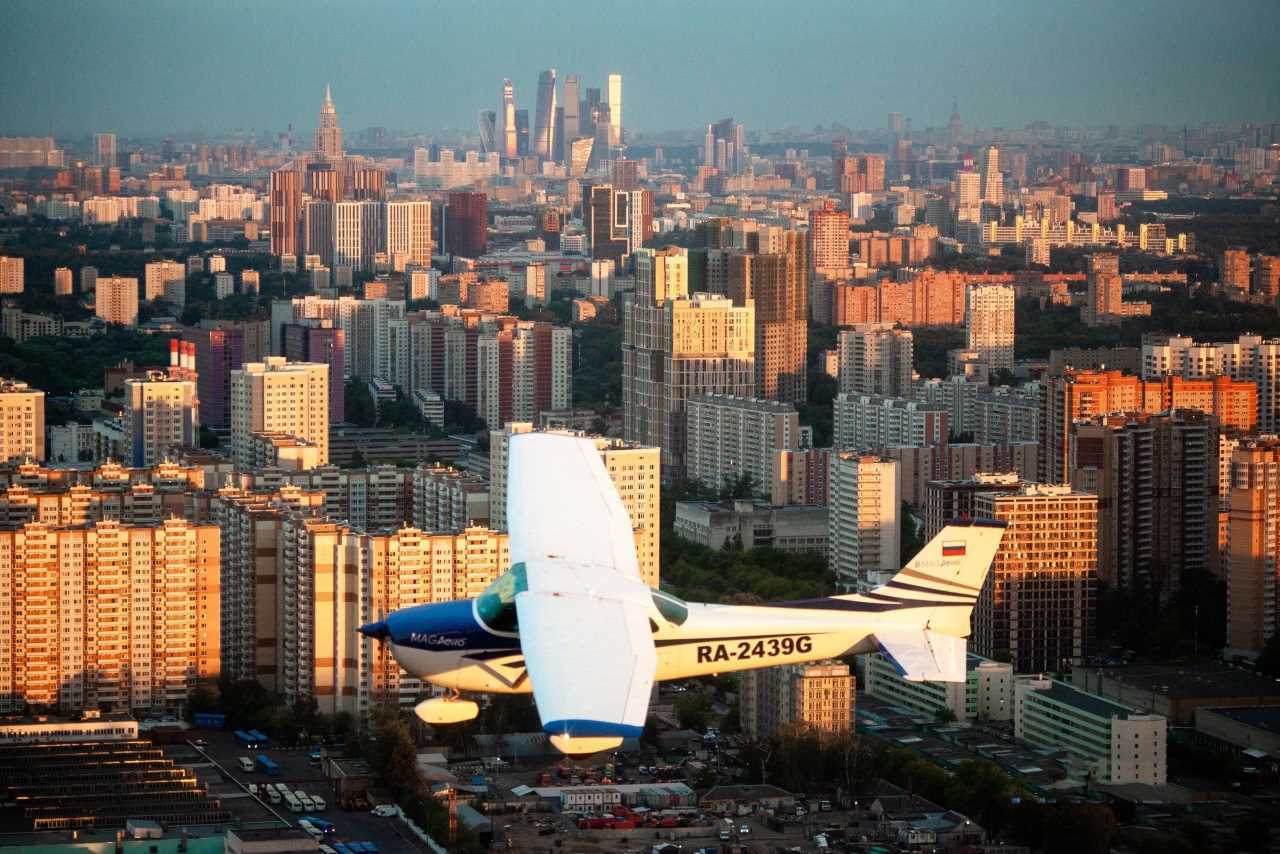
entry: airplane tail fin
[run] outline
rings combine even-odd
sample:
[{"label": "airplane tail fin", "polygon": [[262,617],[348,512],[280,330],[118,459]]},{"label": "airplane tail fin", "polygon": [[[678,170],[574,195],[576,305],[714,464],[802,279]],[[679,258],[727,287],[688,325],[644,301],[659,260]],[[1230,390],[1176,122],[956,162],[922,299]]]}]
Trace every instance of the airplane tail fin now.
[{"label": "airplane tail fin", "polygon": [[869,592],[836,598],[867,599],[898,606],[883,612],[885,627],[875,633],[882,649],[909,680],[964,681],[966,640],[970,633],[972,612],[1004,533],[1004,523],[984,520],[950,522],[890,581]]},{"label": "airplane tail fin", "polygon": [[900,604],[905,629],[929,630],[957,638],[968,638],[970,618],[1005,531],[1004,521],[975,520],[950,522],[931,540],[891,579],[868,593],[851,595],[855,598],[868,596],[883,602]]}]

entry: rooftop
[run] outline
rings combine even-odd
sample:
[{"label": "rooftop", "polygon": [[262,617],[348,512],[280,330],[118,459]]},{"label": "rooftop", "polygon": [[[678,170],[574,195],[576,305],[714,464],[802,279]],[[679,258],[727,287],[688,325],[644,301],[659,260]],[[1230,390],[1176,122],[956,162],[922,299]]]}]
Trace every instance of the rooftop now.
[{"label": "rooftop", "polygon": [[1226,717],[1238,723],[1274,734],[1280,735],[1280,705],[1270,705],[1268,706],[1240,707],[1205,707],[1205,711]]},{"label": "rooftop", "polygon": [[1036,693],[1096,717],[1126,719],[1134,713],[1131,709],[1098,696],[1077,689],[1065,683],[1050,679],[1048,689],[1038,689]]},{"label": "rooftop", "polygon": [[1102,669],[1105,676],[1143,691],[1172,698],[1249,697],[1260,700],[1267,697],[1280,704],[1280,683],[1246,670],[1234,668],[1220,662],[1204,662],[1187,665],[1166,665],[1144,664]]}]

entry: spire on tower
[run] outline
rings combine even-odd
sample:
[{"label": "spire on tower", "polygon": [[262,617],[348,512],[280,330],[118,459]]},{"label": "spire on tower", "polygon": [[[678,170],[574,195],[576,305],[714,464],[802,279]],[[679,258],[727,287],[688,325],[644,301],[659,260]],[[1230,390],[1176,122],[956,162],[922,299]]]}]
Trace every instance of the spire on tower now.
[{"label": "spire on tower", "polygon": [[325,106],[331,106],[333,105],[330,88],[330,84],[326,83],[324,102]]}]

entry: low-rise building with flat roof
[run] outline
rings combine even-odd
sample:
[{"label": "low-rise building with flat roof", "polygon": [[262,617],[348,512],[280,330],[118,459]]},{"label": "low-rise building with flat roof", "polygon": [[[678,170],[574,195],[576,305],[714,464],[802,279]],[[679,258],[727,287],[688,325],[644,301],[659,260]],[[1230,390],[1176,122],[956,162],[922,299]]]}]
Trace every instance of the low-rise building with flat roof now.
[{"label": "low-rise building with flat roof", "polygon": [[1161,715],[1142,714],[1105,698],[1079,690],[1064,682],[1045,678],[1025,678],[1016,682],[1014,715],[1015,737],[1043,749],[1067,751],[1075,773],[1101,783],[1119,784],[1136,783],[1165,785],[1167,776],[1167,720]]},{"label": "low-rise building with flat roof", "polygon": [[1175,726],[1193,725],[1196,709],[1203,707],[1239,707],[1280,705],[1280,683],[1246,670],[1218,662],[1200,662],[1186,665],[1158,664],[1074,668],[1071,683],[1076,687],[1102,696],[1139,711],[1163,715]]},{"label": "low-rise building with flat roof", "polygon": [[1195,730],[1201,739],[1217,746],[1245,755],[1254,760],[1280,761],[1280,705],[1235,707],[1200,707],[1195,710]]},{"label": "low-rise building with flat roof", "polygon": [[912,681],[906,680],[890,659],[881,652],[866,656],[864,684],[869,694],[888,703],[929,716],[936,716],[946,708],[958,720],[972,720],[1008,721],[1013,719],[1014,677],[1012,665],[969,654],[966,658],[966,682]]},{"label": "low-rise building with flat roof", "polygon": [[717,502],[677,502],[674,530],[677,535],[712,549],[721,549],[728,543],[740,544],[742,548],[770,547],[789,552],[826,552],[828,544],[828,508],[824,506],[793,505],[779,506],[748,500],[728,500]]}]

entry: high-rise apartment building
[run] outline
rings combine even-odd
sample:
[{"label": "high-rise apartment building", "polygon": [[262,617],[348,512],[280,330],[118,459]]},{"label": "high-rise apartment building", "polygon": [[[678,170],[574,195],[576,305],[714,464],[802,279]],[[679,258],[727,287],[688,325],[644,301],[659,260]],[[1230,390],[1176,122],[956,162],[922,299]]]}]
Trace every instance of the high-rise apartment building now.
[{"label": "high-rise apartment building", "polygon": [[97,278],[95,286],[95,314],[105,322],[130,326],[136,325],[138,318],[139,302],[138,279],[130,277],[111,276]]},{"label": "high-rise apartment building", "polygon": [[17,380],[0,378],[0,462],[28,460],[43,461],[46,456],[45,417],[45,393]]},{"label": "high-rise apartment building", "polygon": [[840,735],[852,732],[856,716],[856,680],[846,664],[829,661],[809,664],[787,665],[742,672],[740,691],[740,722],[743,733],[753,739],[765,739],[785,727],[799,727],[824,734]]},{"label": "high-rise apartment building", "polygon": [[110,168],[118,166],[117,157],[117,138],[115,133],[96,133],[94,139],[95,165],[105,168]]},{"label": "high-rise apartment building", "polygon": [[965,292],[965,320],[967,349],[978,353],[991,370],[1012,370],[1014,362],[1015,326],[1015,295],[1013,287],[1002,285],[970,285]]},{"label": "high-rise apartment building", "polygon": [[1248,291],[1251,275],[1250,257],[1247,249],[1240,247],[1232,247],[1226,249],[1221,253],[1219,261],[1219,280],[1222,285]]},{"label": "high-rise apartment building", "polygon": [[380,250],[385,234],[384,209],[381,202],[367,201],[341,201],[334,204],[334,244],[331,267],[348,267],[357,272],[366,271],[371,272],[374,268],[374,257]]},{"label": "high-rise apartment building", "polygon": [[162,260],[146,263],[144,270],[144,299],[149,302],[153,300],[165,298],[167,288],[171,282],[180,281],[185,282],[186,273],[184,265],[175,261]]},{"label": "high-rise apartment building", "polygon": [[1156,413],[1176,409],[1195,410],[1213,415],[1221,427],[1251,430],[1256,422],[1257,392],[1253,383],[1220,376],[1203,380],[1187,380],[1169,375],[1162,380],[1144,380],[1115,371],[1067,371],[1062,376],[1043,379],[1040,392],[1039,434],[1041,445],[1039,460],[1039,481],[1047,483],[1071,483],[1072,426],[1077,420],[1114,413]]},{"label": "high-rise apartment building", "polygon": [[842,452],[831,455],[829,481],[829,524],[828,543],[829,565],[836,576],[838,586],[845,590],[870,589],[888,581],[900,568],[900,499],[897,464],[894,460]]},{"label": "high-rise apartment building", "polygon": [[54,272],[54,294],[57,296],[68,296],[73,294],[74,290],[74,279],[71,269],[66,267],[57,267]]},{"label": "high-rise apartment building", "polygon": [[72,713],[84,710],[127,712],[142,709],[174,713],[183,709],[193,689],[218,677],[220,667],[220,557],[217,527],[171,518],[155,526],[130,526],[111,519],[83,527],[59,528],[36,522],[0,532],[0,610],[13,617],[0,636],[0,711],[23,712],[29,707]]},{"label": "high-rise apartment building", "polygon": [[1109,414],[1073,424],[1071,484],[1080,491],[1094,493],[1099,497],[1098,577],[1113,588],[1134,590],[1166,597],[1176,591],[1185,572],[1206,572],[1216,563],[1218,496],[1218,430],[1214,417],[1189,409],[1157,414]]},{"label": "high-rise apartment building", "polygon": [[1000,169],[999,160],[999,151],[994,145],[985,149],[983,154],[981,174],[982,182],[982,201],[999,206],[1003,204],[1003,175]]},{"label": "high-rise apartment building", "polygon": [[967,211],[977,207],[982,203],[981,180],[981,175],[977,172],[969,170],[963,170],[955,172],[955,199],[957,211]]},{"label": "high-rise apartment building", "polygon": [[[656,589],[659,583],[660,509],[660,450],[655,447],[647,447],[615,439],[596,437],[595,441],[605,467],[628,513],[635,536],[635,546],[642,580]],[[507,527],[507,494],[508,442],[512,435],[533,432],[533,424],[526,422],[506,424],[503,429],[490,431],[490,528],[504,532]]]},{"label": "high-rise apartment building", "polygon": [[670,246],[659,249],[640,249],[635,254],[636,299],[658,305],[667,299],[684,298],[689,295],[689,266],[688,249]]},{"label": "high-rise apartment building", "polygon": [[384,226],[385,232],[382,246],[394,268],[403,270],[406,264],[413,264],[430,266],[433,246],[432,239],[431,201],[423,200],[389,201],[385,204]]},{"label": "high-rise apartment building", "polygon": [[296,257],[301,254],[299,237],[301,226],[303,202],[302,197],[302,173],[295,169],[280,169],[271,172],[269,183],[270,251],[275,256],[292,255]]},{"label": "high-rise apartment building", "polygon": [[839,389],[842,393],[872,395],[909,399],[914,398],[913,375],[914,339],[911,330],[895,328],[892,324],[862,324],[838,334]]},{"label": "high-rise apartment building", "polygon": [[981,656],[1011,661],[1015,673],[1061,672],[1081,664],[1089,650],[1096,610],[1098,496],[1063,486],[1028,484],[1006,492],[980,492],[973,497],[975,516],[1004,522],[1005,533],[974,611],[970,649]]},{"label": "high-rise apartment building", "polygon": [[477,258],[486,253],[488,224],[487,197],[484,192],[450,192],[448,198],[445,219],[445,248],[450,254],[470,258]]},{"label": "high-rise apartment building", "polygon": [[25,262],[23,257],[14,257],[0,256],[0,295],[19,294],[23,293],[25,285]]},{"label": "high-rise apartment building", "polygon": [[341,159],[344,153],[342,131],[339,125],[335,106],[331,96],[330,87],[326,84],[325,94],[315,132],[314,148],[317,155],[322,161],[333,161]]},{"label": "high-rise apartment building", "polygon": [[[184,370],[173,375],[151,370],[144,378],[126,380],[124,384],[124,441],[126,460],[134,467],[150,467],[166,459],[171,448],[191,448],[199,445],[199,402],[195,379]],[[193,344],[184,344],[189,349],[182,357],[193,366],[189,369],[194,372],[195,348]]]},{"label": "high-rise apartment building", "polygon": [[345,421],[345,377],[344,370],[346,347],[346,335],[343,329],[337,328],[332,320],[306,320],[296,323],[285,324],[283,328],[285,358],[291,362],[308,362],[324,364],[329,367],[330,384],[329,395],[331,425]]},{"label": "high-rise apartment building", "polygon": [[841,450],[876,451],[900,447],[927,447],[946,444],[950,434],[950,413],[943,407],[901,398],[842,393],[838,394],[833,404],[833,446]]},{"label": "high-rise apartment building", "polygon": [[779,452],[799,446],[799,417],[793,405],[776,401],[711,394],[692,397],[686,401],[686,476],[714,491],[733,486],[743,476],[749,477],[756,495],[770,495],[775,458]]},{"label": "high-rise apartment building", "polygon": [[729,255],[728,294],[737,306],[754,306],[756,397],[791,402],[803,402],[807,395],[807,299],[809,267],[807,259],[808,245],[807,235],[803,231],[787,230],[771,234],[770,245],[759,252],[734,252]]},{"label": "high-rise apartment building", "polygon": [[281,356],[269,356],[261,362],[247,363],[232,372],[230,407],[232,457],[237,467],[246,470],[252,467],[254,458],[254,435],[261,433],[279,434],[309,443],[317,448],[319,465],[328,463],[330,365],[318,363],[291,363]]},{"label": "high-rise apartment building", "polygon": [[1280,296],[1280,256],[1268,255],[1258,255],[1255,260],[1252,276],[1252,293],[1261,294],[1273,300]]},{"label": "high-rise apartment building", "polygon": [[809,218],[810,258],[814,272],[833,278],[847,277],[849,270],[849,223],[850,215],[848,210],[837,209],[829,203],[825,208],[811,212]]},{"label": "high-rise apartment building", "polygon": [[688,298],[669,299],[661,304],[646,304],[636,297],[624,305],[623,380],[624,438],[635,443],[662,447],[664,476],[682,476],[685,462],[685,402],[691,395],[720,393],[743,397],[753,397],[755,384],[754,349],[754,310],[752,306],[735,306],[726,296],[695,294]]},{"label": "high-rise apartment building", "polygon": [[1228,522],[1228,565],[1226,571],[1228,597],[1227,654],[1256,657],[1277,630],[1277,618],[1280,613],[1280,586],[1277,569],[1280,564],[1280,442],[1269,438],[1243,441],[1232,451],[1230,461],[1230,498]]},{"label": "high-rise apartment building", "polygon": [[846,148],[840,146],[833,149],[833,188],[841,193],[871,193],[882,192],[885,188],[885,156],[880,154],[848,154]]}]

